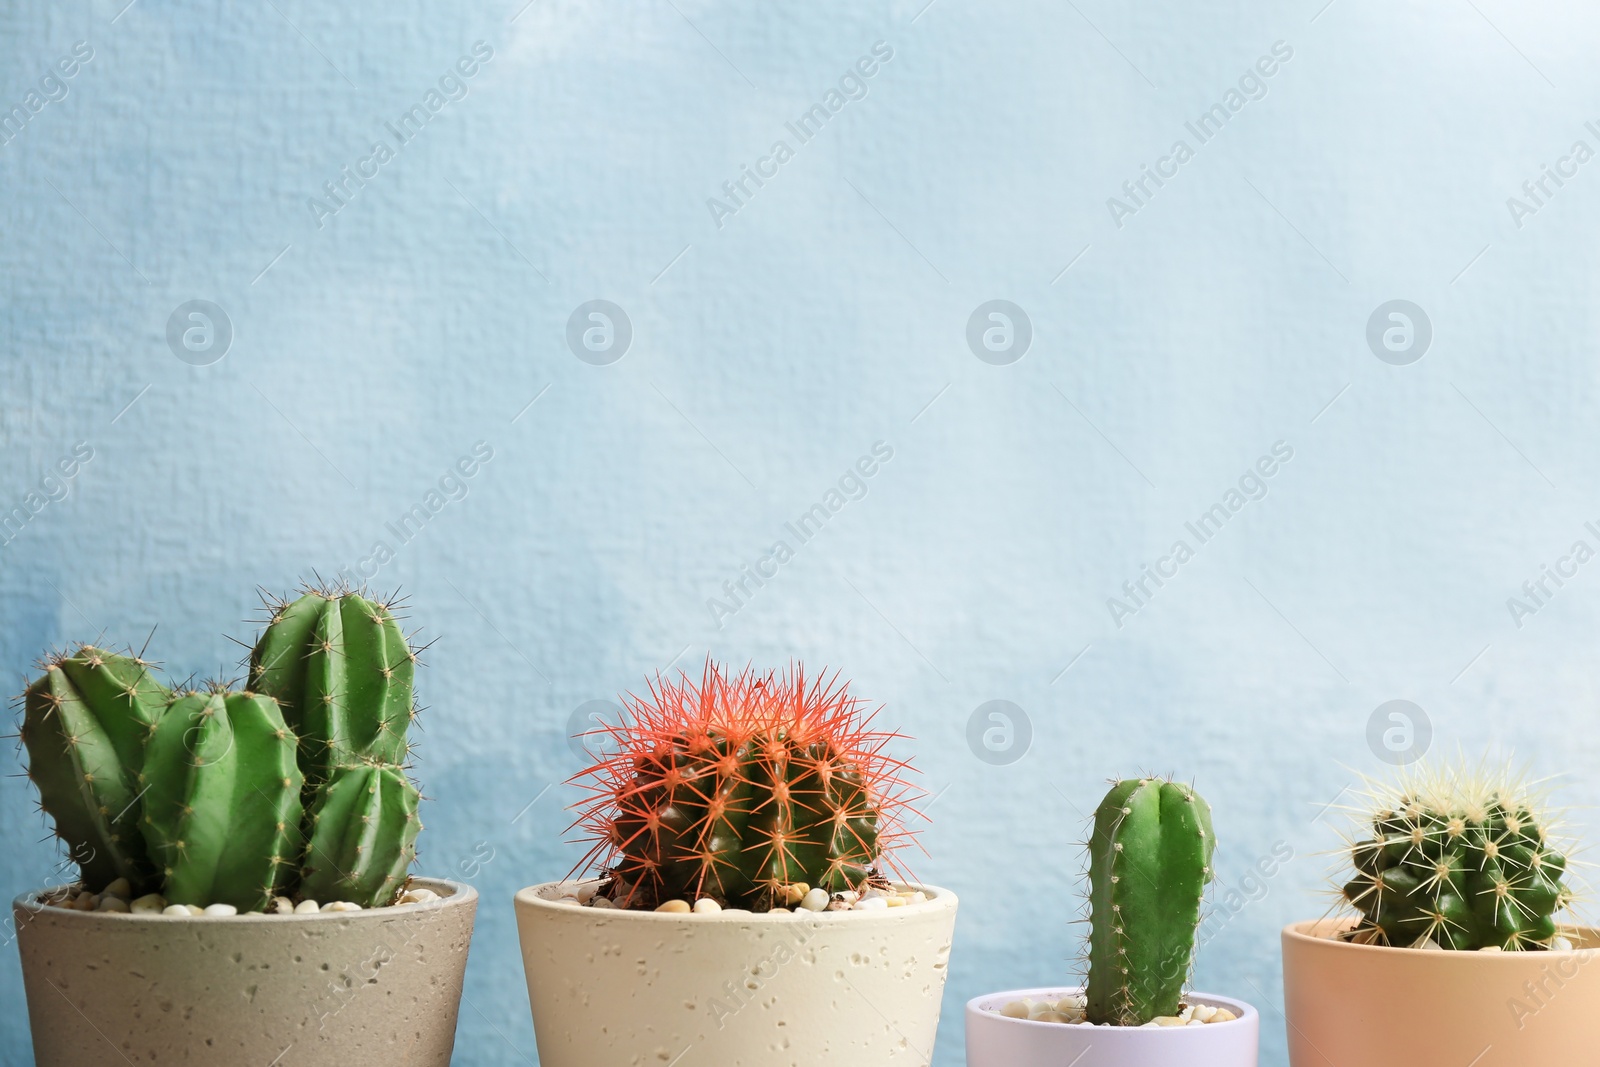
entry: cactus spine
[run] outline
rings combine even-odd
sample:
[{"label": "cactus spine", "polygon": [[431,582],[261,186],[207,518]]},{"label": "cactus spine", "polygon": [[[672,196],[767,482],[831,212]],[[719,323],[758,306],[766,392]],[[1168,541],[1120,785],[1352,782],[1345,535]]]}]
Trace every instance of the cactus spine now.
[{"label": "cactus spine", "polygon": [[1539,799],[1507,770],[1489,774],[1459,766],[1450,770],[1416,770],[1392,786],[1376,786],[1371,792],[1372,808],[1362,821],[1362,838],[1350,842],[1348,855],[1354,870],[1340,889],[1341,902],[1360,912],[1352,939],[1400,947],[1435,946],[1456,951],[1494,947],[1509,950],[1545,950],[1557,934],[1556,915],[1570,904],[1572,894],[1563,881],[1568,862],[1554,839],[1552,827]]},{"label": "cactus spine", "polygon": [[122,876],[138,889],[149,885],[154,875],[138,827],[139,778],[146,739],[161,717],[168,696],[142,660],[85,645],[70,654],[46,661],[44,673],[23,695],[24,717],[20,735],[28,753],[28,775],[38,790],[41,803],[87,883],[100,887]]},{"label": "cactus spine", "polygon": [[732,677],[708,661],[701,683],[656,680],[647,699],[629,697],[627,721],[609,729],[617,753],[575,778],[592,792],[578,819],[595,845],[588,858],[613,874],[615,898],[625,906],[647,908],[669,899],[709,897],[725,905],[765,911],[780,901],[785,887],[800,881],[832,891],[863,888],[879,862],[893,863],[891,851],[906,836],[899,822],[910,792],[901,775],[910,767],[883,754],[884,745],[896,735],[872,731],[861,704],[836,677],[809,678],[798,666],[782,676],[747,671]]},{"label": "cactus spine", "polygon": [[278,699],[288,725],[300,735],[308,782],[323,783],[340,767],[371,761],[400,766],[407,757],[406,732],[413,715],[413,682],[415,657],[389,606],[354,592],[312,589],[293,601],[273,604],[271,619],[250,657],[250,688]]},{"label": "cactus spine", "polygon": [[149,739],[141,782],[144,791],[142,828],[152,856],[164,870],[164,894],[170,903],[205,905],[224,902],[244,910],[259,910],[291,884],[303,841],[301,832],[303,776],[296,762],[296,740],[271,697],[216,688],[206,692],[188,692],[175,699]]},{"label": "cactus spine", "polygon": [[1138,1026],[1158,1016],[1176,1016],[1192,965],[1204,891],[1212,876],[1211,861],[1215,845],[1209,806],[1190,786],[1155,778],[1117,781],[1096,810],[1090,850],[1091,904],[1087,1017],[1095,1024]]},{"label": "cactus spine", "polygon": [[345,900],[370,908],[391,903],[403,887],[415,852],[415,839],[422,826],[418,816],[419,792],[399,768],[377,765],[343,767],[317,793],[309,813],[310,836],[300,893],[318,900]]}]

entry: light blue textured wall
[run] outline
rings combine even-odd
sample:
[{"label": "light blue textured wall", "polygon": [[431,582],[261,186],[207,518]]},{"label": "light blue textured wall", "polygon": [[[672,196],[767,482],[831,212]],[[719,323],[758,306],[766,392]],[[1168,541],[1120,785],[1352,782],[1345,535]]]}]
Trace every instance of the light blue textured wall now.
[{"label": "light blue textured wall", "polygon": [[[262,585],[364,565],[378,540],[395,550],[374,581],[408,591],[429,651],[421,774],[429,797],[422,869],[468,874],[484,895],[456,1061],[484,1067],[534,1058],[509,900],[515,887],[566,873],[579,851],[562,840],[572,709],[704,657],[838,666],[908,732],[934,801],[917,872],[964,895],[936,1063],[961,1063],[960,1003],[978,992],[1068,978],[1083,820],[1109,775],[1146,769],[1192,776],[1215,805],[1225,888],[1278,848],[1295,855],[1210,931],[1199,982],[1264,1006],[1266,1064],[1283,1066],[1277,927],[1323,910],[1315,891],[1333,833],[1321,811],[1358,772],[1382,769],[1365,737],[1375,707],[1401,697],[1426,709],[1437,749],[1516,751],[1544,774],[1573,773],[1565,800],[1593,805],[1600,564],[1591,564],[1520,619],[1506,602],[1600,521],[1594,300],[1600,162],[1561,163],[1577,140],[1600,150],[1595,14],[1574,4],[1330,2],[1157,5],[902,0],[774,6],[690,0],[208,4],[72,0],[4,6],[0,102],[28,119],[1,147],[5,355],[0,371],[0,511],[23,506],[30,521],[0,536],[0,670],[16,680],[41,648],[95,635],[143,641],[179,675],[232,673]],[[55,858],[23,780],[0,781],[8,894],[39,883]],[[1008,767],[981,762],[966,741],[973,709],[1000,698],[1025,709],[1032,749]],[[625,308],[633,338],[620,362],[581,362],[566,344],[568,316],[594,298]],[[1395,298],[1422,306],[1433,337],[1421,361],[1395,366],[1368,347],[1368,316]],[[968,348],[968,316],[994,298],[1020,306],[1033,335],[1021,360],[995,366]],[[893,455],[807,544],[784,531],[878,441]],[[234,335],[222,360],[167,344],[168,317],[191,299],[220,305]],[[1279,442],[1293,454],[1206,544],[1185,530]],[[493,455],[407,543],[388,530],[480,441]],[[893,53],[809,141],[787,129],[879,43]],[[403,145],[388,129],[481,41],[492,51]],[[21,1062],[29,1039],[11,950],[0,961],[0,1059]],[[707,605],[782,538],[795,554],[731,616]],[[1194,555],[1128,616],[1106,604],[1181,539]],[[721,191],[782,140],[793,155],[737,205]],[[80,441],[94,454],[66,485],[29,493]],[[323,187],[348,166],[374,175],[336,212]],[[40,81],[82,40],[93,56],[61,84]],[[1219,101],[1229,121],[1204,143],[1186,125]],[[1177,174],[1129,197],[1144,164]],[[1572,175],[1530,196],[1545,163]],[[1193,158],[1162,165],[1180,139]]]}]

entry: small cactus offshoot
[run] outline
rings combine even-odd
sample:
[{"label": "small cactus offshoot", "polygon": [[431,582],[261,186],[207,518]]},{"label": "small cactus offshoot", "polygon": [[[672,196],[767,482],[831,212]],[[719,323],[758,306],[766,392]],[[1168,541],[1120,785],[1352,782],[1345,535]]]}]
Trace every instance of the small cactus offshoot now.
[{"label": "small cactus offshoot", "polygon": [[387,604],[342,588],[307,590],[298,600],[274,603],[271,621],[251,656],[251,689],[239,692],[220,684],[170,694],[142,659],[89,646],[49,659],[24,693],[20,736],[28,756],[28,772],[87,889],[96,891],[123,878],[138,895],[158,889],[171,905],[231,905],[241,911],[262,910],[276,895],[380,907],[392,903],[404,888],[419,832],[418,791],[406,776],[406,731],[415,713],[412,688],[416,659]]},{"label": "small cactus offshoot", "polygon": [[1398,947],[1434,947],[1452,950],[1544,950],[1558,936],[1557,915],[1571,904],[1572,893],[1565,883],[1567,857],[1539,793],[1508,770],[1458,767],[1413,769],[1391,784],[1373,783],[1369,793],[1370,806],[1359,813],[1358,835],[1349,840],[1345,854],[1351,866],[1338,888],[1339,904],[1360,914],[1356,926],[1345,935],[1349,940]]},{"label": "small cactus offshoot", "polygon": [[270,620],[249,658],[249,682],[251,689],[274,697],[281,705],[287,724],[300,735],[309,783],[325,782],[337,768],[364,762],[403,764],[407,754],[406,733],[414,713],[413,681],[416,658],[389,605],[348,589],[306,588],[296,600],[269,601]]},{"label": "small cactus offshoot", "polygon": [[886,747],[901,735],[870,729],[873,715],[836,675],[810,676],[798,665],[784,673],[728,672],[708,660],[701,681],[657,679],[646,697],[627,697],[624,722],[600,728],[614,754],[572,779],[590,791],[577,821],[594,845],[584,865],[595,864],[612,876],[611,893],[621,907],[652,908],[667,900],[709,898],[722,905],[765,911],[782,902],[788,886],[801,882],[830,891],[862,890],[881,864],[897,871],[892,852],[910,836],[902,822],[916,791],[905,782],[910,765],[887,754]]},{"label": "small cactus offshoot", "polygon": [[1140,1026],[1158,1017],[1176,1015],[1191,973],[1205,887],[1213,878],[1211,863],[1215,845],[1210,808],[1191,786],[1158,778],[1142,778],[1116,782],[1096,810],[1090,852],[1090,940],[1088,948],[1087,1019],[1098,1025]]},{"label": "small cactus offshoot", "polygon": [[139,779],[146,741],[165,710],[170,695],[155,679],[149,664],[133,654],[116,654],[84,644],[70,654],[51,657],[42,664],[43,673],[23,694],[24,716],[19,735],[28,752],[27,774],[39,792],[41,808],[54,819],[55,831],[89,882],[102,885],[120,877],[136,888],[148,887],[155,877],[138,826]]}]

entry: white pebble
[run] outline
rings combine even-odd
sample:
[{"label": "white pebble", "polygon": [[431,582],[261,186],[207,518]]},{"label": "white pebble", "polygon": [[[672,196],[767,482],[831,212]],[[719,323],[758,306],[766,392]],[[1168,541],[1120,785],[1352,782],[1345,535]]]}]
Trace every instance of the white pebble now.
[{"label": "white pebble", "polygon": [[1028,1017],[1030,1021],[1035,1021],[1057,1023],[1064,1023],[1068,1021],[1066,1017],[1054,1011],[1047,1008],[1042,1008],[1030,1014]]},{"label": "white pebble", "polygon": [[324,912],[353,912],[363,910],[361,906],[352,902],[344,901],[334,901],[323,905],[321,910]]},{"label": "white pebble", "polygon": [[845,901],[843,902],[854,904],[861,898],[861,895],[852,890],[845,890],[835,894],[835,899]]},{"label": "white pebble", "polygon": [[1209,1022],[1215,1024],[1230,1021],[1234,1021],[1237,1017],[1231,1010],[1219,1007]]},{"label": "white pebble", "polygon": [[691,907],[687,901],[679,899],[674,899],[663,902],[655,910],[661,913],[673,913],[682,914],[691,912]]},{"label": "white pebble", "polygon": [[188,906],[180,904],[173,904],[166,907],[162,910],[162,914],[168,916],[181,916],[186,917],[190,915]]},{"label": "white pebble", "polygon": [[[407,892],[402,899],[415,903],[427,903],[440,899],[438,894],[432,890],[420,887]],[[581,892],[578,897],[581,903],[583,899]]]},{"label": "white pebble", "polygon": [[1025,1000],[1017,1000],[1006,1003],[1001,1009],[1000,1014],[1006,1018],[1027,1019],[1030,1014],[1030,1003]]},{"label": "white pebble", "polygon": [[702,898],[695,901],[693,905],[693,912],[700,914],[713,914],[721,912],[723,910],[719,902],[710,898]]},{"label": "white pebble", "polygon": [[238,910],[236,906],[224,903],[216,903],[206,906],[203,910],[203,914],[214,916],[234,916],[238,914]]},{"label": "white pebble", "polygon": [[1569,951],[1573,949],[1573,944],[1567,937],[1558,935],[1551,941],[1550,948],[1551,951]]},{"label": "white pebble", "polygon": [[616,905],[613,901],[605,897],[597,896],[593,898],[590,906],[596,909],[606,910],[607,909],[615,909]]},{"label": "white pebble", "polygon": [[165,898],[159,894],[148,894],[132,901],[130,907],[131,913],[146,913],[157,914],[162,913],[167,906]]},{"label": "white pebble", "polygon": [[925,893],[921,891],[916,891],[911,893],[908,900],[908,904],[918,904],[925,903],[928,899]]},{"label": "white pebble", "polygon": [[889,906],[888,901],[880,897],[875,898],[870,898],[861,900],[855,903],[854,910],[887,910]]},{"label": "white pebble", "polygon": [[191,904],[185,906],[189,915],[192,916],[200,916],[206,914],[206,909],[196,905]]},{"label": "white pebble", "polygon": [[820,912],[826,909],[830,901],[829,895],[826,890],[818,887],[809,890],[800,902],[800,907],[812,912]]},{"label": "white pebble", "polygon": [[292,914],[294,910],[294,903],[286,897],[279,896],[272,899],[271,908],[272,913],[282,915]]},{"label": "white pebble", "polygon": [[[580,903],[586,903],[593,898],[598,889],[598,883],[594,882],[589,882],[578,886],[575,894]],[[416,890],[412,892],[432,892],[427,890]]]},{"label": "white pebble", "polygon": [[98,902],[98,897],[94,894],[84,891],[79,894],[70,905],[73,909],[83,911],[90,911],[95,910]]},{"label": "white pebble", "polygon": [[1208,1005],[1200,1004],[1193,1007],[1192,1012],[1192,1019],[1197,1020],[1203,1023],[1210,1021],[1215,1014],[1217,1009]]},{"label": "white pebble", "polygon": [[121,897],[106,895],[101,898],[96,908],[97,912],[110,912],[127,913],[130,909],[129,903]]},{"label": "white pebble", "polygon": [[131,899],[132,891],[129,880],[123,876],[112,881],[102,892],[102,895],[111,895],[127,901]]},{"label": "white pebble", "polygon": [[314,900],[308,899],[302,901],[294,907],[294,914],[307,914],[316,913],[320,911],[319,903]]}]

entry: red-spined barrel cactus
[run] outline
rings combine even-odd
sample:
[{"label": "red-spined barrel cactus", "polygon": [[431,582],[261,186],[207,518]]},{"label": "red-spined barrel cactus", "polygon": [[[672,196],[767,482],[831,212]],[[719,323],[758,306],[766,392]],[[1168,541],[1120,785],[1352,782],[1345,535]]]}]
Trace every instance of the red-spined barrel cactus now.
[{"label": "red-spined barrel cactus", "polygon": [[616,904],[647,909],[667,900],[710,898],[721,904],[763,911],[783,902],[789,887],[799,882],[831,891],[861,890],[881,866],[900,874],[892,852],[911,835],[902,822],[916,793],[906,780],[910,764],[887,755],[886,746],[901,735],[871,729],[873,717],[836,674],[812,677],[797,665],[783,674],[731,673],[708,661],[701,682],[656,680],[645,697],[626,696],[624,722],[600,728],[614,754],[572,779],[592,793],[580,806],[578,823],[595,844],[586,861],[611,874]]}]

